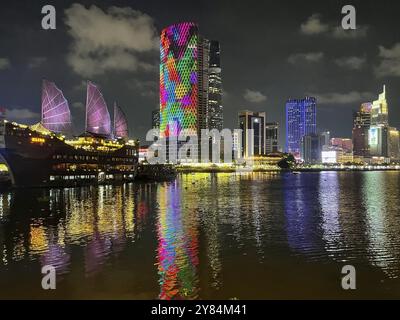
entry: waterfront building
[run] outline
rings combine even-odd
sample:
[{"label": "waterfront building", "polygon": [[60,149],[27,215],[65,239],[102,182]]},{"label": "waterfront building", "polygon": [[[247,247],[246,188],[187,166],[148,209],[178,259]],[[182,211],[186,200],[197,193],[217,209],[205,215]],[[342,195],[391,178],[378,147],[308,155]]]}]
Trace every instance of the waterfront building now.
[{"label": "waterfront building", "polygon": [[140,163],[144,162],[148,160],[147,158],[147,154],[149,149],[149,146],[147,145],[143,145],[139,147],[138,156],[138,162]]},{"label": "waterfront building", "polygon": [[[167,139],[167,145],[170,138],[176,139],[183,130],[187,136],[196,136],[200,138],[202,129],[220,128],[222,124],[222,87],[220,61],[219,43],[215,41],[209,41],[200,35],[197,24],[189,21],[172,25],[162,30],[160,44],[160,133],[161,139]],[[191,158],[200,159],[200,148],[198,144],[194,149],[197,153]],[[169,152],[177,153],[177,150],[172,150],[168,148]]]},{"label": "waterfront building", "polygon": [[368,102],[367,103],[363,103],[360,107],[359,111],[353,112],[353,127],[352,132],[353,148],[353,152],[355,156],[364,157],[369,157],[369,139],[368,137],[371,124],[371,117],[372,103]]},{"label": "waterfront building", "polygon": [[301,140],[304,135],[316,134],[316,98],[312,97],[306,97],[303,99],[289,99],[286,103],[286,151],[293,154],[296,158],[300,158]]},{"label": "waterfront building", "polygon": [[368,135],[369,135],[369,141],[370,155],[376,157],[383,157],[388,158],[389,156],[388,140],[389,136],[389,128],[388,126],[376,125],[371,125]]},{"label": "waterfront building", "polygon": [[388,145],[389,149],[389,158],[393,161],[399,161],[400,159],[400,147],[399,132],[396,128],[390,127],[389,130],[389,141]]},{"label": "waterfront building", "polygon": [[373,101],[371,112],[371,126],[368,133],[369,137],[368,138],[370,150],[370,155],[376,157],[380,157],[389,158],[389,152],[388,142],[389,134],[388,111],[388,105],[386,99],[386,88],[384,85],[383,91],[379,96],[377,100]]},{"label": "waterfront building", "polygon": [[388,118],[388,106],[386,98],[386,87],[384,84],[383,89],[383,91],[379,96],[377,100],[373,101],[371,111],[371,124],[374,125],[388,126],[389,125]]},{"label": "waterfront building", "polygon": [[208,97],[208,125],[210,130],[215,129],[220,131],[224,129],[223,122],[223,116],[222,93],[222,73],[220,57],[220,45],[218,41],[213,40],[209,42],[209,64]]},{"label": "waterfront building", "polygon": [[266,123],[265,129],[266,133],[265,135],[266,139],[266,154],[278,152],[279,150],[279,123],[275,122],[270,122],[272,123]]},{"label": "waterfront building", "polygon": [[266,113],[264,112],[241,111],[238,116],[239,118],[239,127],[242,131],[242,141],[240,153],[241,153],[241,157],[248,158],[250,157],[264,155],[266,149],[265,145],[266,139],[265,135],[266,135],[265,125],[266,121]]},{"label": "waterfront building", "polygon": [[354,161],[354,157],[352,153],[343,152],[343,150],[337,149],[331,149],[329,150],[323,150],[321,153],[321,162],[324,164],[346,164],[353,163]]},{"label": "waterfront building", "polygon": [[333,148],[338,148],[344,151],[344,152],[351,153],[353,152],[353,146],[352,139],[344,138],[331,138],[330,146],[335,147]]},{"label": "waterfront building", "polygon": [[301,144],[301,159],[307,164],[316,164],[321,162],[322,143],[324,140],[322,136],[317,134],[309,134],[311,135],[306,135],[302,137]]},{"label": "waterfront building", "polygon": [[321,142],[321,146],[322,148],[325,147],[329,147],[330,145],[330,132],[328,131],[324,131],[320,133]]}]

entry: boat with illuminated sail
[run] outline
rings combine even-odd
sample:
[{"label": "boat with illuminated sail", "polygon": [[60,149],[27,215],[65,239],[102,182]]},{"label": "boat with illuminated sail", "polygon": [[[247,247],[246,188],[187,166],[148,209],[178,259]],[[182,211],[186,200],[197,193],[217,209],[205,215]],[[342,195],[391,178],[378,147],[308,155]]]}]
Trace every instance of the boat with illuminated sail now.
[{"label": "boat with illuminated sail", "polygon": [[128,124],[126,117],[120,107],[114,104],[114,120],[112,125],[106,102],[97,85],[91,82],[87,82],[86,119],[85,132],[77,137],[72,136],[72,126],[71,115],[67,100],[60,89],[52,82],[44,80],[42,88],[42,114],[41,121],[35,125],[29,126],[7,121],[7,120],[0,121],[0,152],[9,170],[13,186],[77,186],[92,183],[110,183],[118,181],[131,181],[135,178],[138,162],[138,141],[129,139]]}]

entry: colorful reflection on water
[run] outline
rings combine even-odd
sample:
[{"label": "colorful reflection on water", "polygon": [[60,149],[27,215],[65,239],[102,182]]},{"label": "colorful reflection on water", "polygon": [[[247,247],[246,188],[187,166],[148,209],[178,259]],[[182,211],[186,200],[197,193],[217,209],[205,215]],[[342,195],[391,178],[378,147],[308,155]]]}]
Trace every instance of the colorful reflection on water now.
[{"label": "colorful reflection on water", "polygon": [[[345,264],[355,265],[364,284],[352,297],[400,297],[400,201],[399,196],[400,172],[323,172],[296,175],[288,174],[247,173],[237,174],[191,174],[179,176],[176,181],[167,183],[138,183],[125,185],[59,189],[39,189],[17,190],[0,194],[0,275],[1,297],[75,298],[178,299],[280,298],[347,297],[340,287],[340,269]],[[57,290],[53,293],[45,292],[40,288],[41,268],[45,265],[52,265],[57,269],[58,279]]]}]

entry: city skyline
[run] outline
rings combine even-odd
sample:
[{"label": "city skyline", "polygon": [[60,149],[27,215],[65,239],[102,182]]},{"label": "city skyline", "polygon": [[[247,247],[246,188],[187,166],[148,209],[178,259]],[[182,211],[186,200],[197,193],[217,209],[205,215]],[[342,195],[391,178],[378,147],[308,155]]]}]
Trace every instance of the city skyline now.
[{"label": "city skyline", "polygon": [[[40,2],[34,4],[22,2],[8,6],[3,12],[2,19],[8,27],[0,29],[4,43],[0,51],[1,64],[0,77],[1,93],[0,104],[8,109],[10,117],[21,122],[34,123],[39,119],[40,83],[42,78],[52,79],[62,88],[71,105],[73,117],[80,123],[83,118],[84,90],[81,82],[89,78],[100,84],[109,105],[117,98],[117,102],[125,107],[132,135],[144,141],[144,135],[151,126],[150,120],[143,121],[158,104],[158,55],[157,50],[158,34],[163,27],[179,21],[195,21],[208,38],[219,40],[223,57],[222,62],[224,85],[224,104],[225,127],[235,128],[237,111],[247,109],[267,113],[267,121],[284,122],[284,104],[287,99],[311,95],[316,97],[318,102],[318,131],[329,130],[335,136],[351,137],[352,113],[363,102],[375,99],[375,93],[385,82],[391,116],[390,126],[399,127],[400,117],[399,113],[400,97],[396,92],[400,84],[398,75],[396,50],[399,40],[391,31],[395,23],[394,8],[388,9],[383,3],[378,12],[369,10],[374,4],[366,2],[356,2],[358,30],[343,34],[335,27],[341,20],[341,2],[326,7],[312,1],[303,4],[289,3],[296,13],[283,20],[289,4],[262,4],[252,2],[248,9],[238,2],[212,4],[207,2],[188,5],[179,1],[170,3],[172,13],[166,14],[162,3],[149,4],[139,1],[133,6],[126,1],[113,2],[114,9],[104,2],[94,6],[88,1],[81,5],[70,3],[55,3],[58,16],[56,31],[40,31]],[[110,27],[120,19],[123,30],[133,32],[116,44],[108,33],[96,40],[92,38],[90,32],[81,34],[78,30],[83,28],[89,31],[101,21],[108,21]],[[92,42],[95,48],[101,40],[107,43],[107,55],[90,61],[82,60],[91,54],[91,49],[83,46],[84,41]],[[137,39],[137,30],[128,20],[137,21],[140,17],[145,28],[144,39]],[[232,29],[239,9],[242,14],[241,30]],[[33,41],[25,42],[27,33],[17,32],[22,27],[30,31],[29,38]],[[119,58],[120,64],[114,65],[108,63],[110,57]],[[17,50],[23,42],[27,47],[23,56]],[[281,126],[280,145],[284,143],[285,129]],[[86,24],[81,25],[77,19],[81,15],[87,18]],[[278,40],[284,36],[288,44],[285,48]],[[257,16],[262,14],[265,18],[257,20]],[[94,68],[100,60],[101,68]],[[375,19],[369,19],[373,11]],[[331,125],[332,115],[336,122]],[[126,48],[128,55],[122,55]],[[44,44],[55,43],[49,47]]]}]

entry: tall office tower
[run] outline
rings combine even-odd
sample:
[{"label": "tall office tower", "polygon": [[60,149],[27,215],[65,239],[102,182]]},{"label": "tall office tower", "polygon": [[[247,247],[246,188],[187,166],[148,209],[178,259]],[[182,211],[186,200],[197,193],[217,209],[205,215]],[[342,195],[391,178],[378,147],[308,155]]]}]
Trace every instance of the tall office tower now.
[{"label": "tall office tower", "polygon": [[209,116],[208,101],[209,79],[209,62],[210,42],[206,39],[199,35],[198,46],[198,110],[197,125],[198,135],[200,138],[201,129],[209,129]]},{"label": "tall office tower", "polygon": [[389,151],[389,156],[392,161],[396,161],[400,160],[400,139],[399,132],[396,128],[390,127],[389,130],[389,141],[388,145]]},{"label": "tall office tower", "polygon": [[330,145],[330,132],[328,131],[324,131],[320,133],[321,139],[321,145],[322,149],[324,147],[328,148]]},{"label": "tall office tower", "polygon": [[316,99],[313,97],[306,97],[303,99],[289,99],[286,103],[286,151],[293,154],[296,158],[300,158],[301,140],[303,136],[312,134],[316,134]]},{"label": "tall office tower", "polygon": [[156,109],[152,111],[152,128],[155,129],[160,127],[160,110],[158,109]]},{"label": "tall office tower", "polygon": [[265,153],[265,130],[266,116],[265,112],[240,111],[238,116],[239,118],[239,127],[242,131],[241,148],[241,157],[247,158],[255,156],[264,155]]},{"label": "tall office tower", "polygon": [[360,107],[359,111],[355,111],[353,114],[353,127],[352,132],[353,148],[353,152],[355,156],[368,157],[369,155],[369,144],[368,139],[369,131],[371,124],[371,119],[372,103],[368,102],[369,103],[363,103]]},{"label": "tall office tower", "polygon": [[380,157],[389,157],[388,138],[389,138],[388,109],[388,105],[386,99],[386,89],[383,85],[383,92],[379,95],[378,100],[374,101],[372,105],[371,114],[371,126],[369,130],[369,139],[370,155]]},{"label": "tall office tower", "polygon": [[323,143],[325,138],[320,135],[316,134],[310,134],[302,137],[301,142],[301,157],[305,163],[310,164],[314,164],[321,163],[322,142]]},{"label": "tall office tower", "polygon": [[386,98],[386,88],[384,84],[383,89],[383,91],[379,96],[377,100],[373,101],[371,113],[371,124],[373,125],[377,125],[388,126],[388,106]]},{"label": "tall office tower", "polygon": [[222,78],[221,74],[222,72],[220,60],[220,45],[218,41],[209,41],[209,70],[208,103],[208,125],[210,130],[215,129],[219,130],[219,131],[223,130],[223,116],[222,93]]},{"label": "tall office tower", "polygon": [[279,124],[276,122],[272,122],[270,123],[266,123],[265,129],[266,133],[266,154],[277,152],[279,151]]}]

